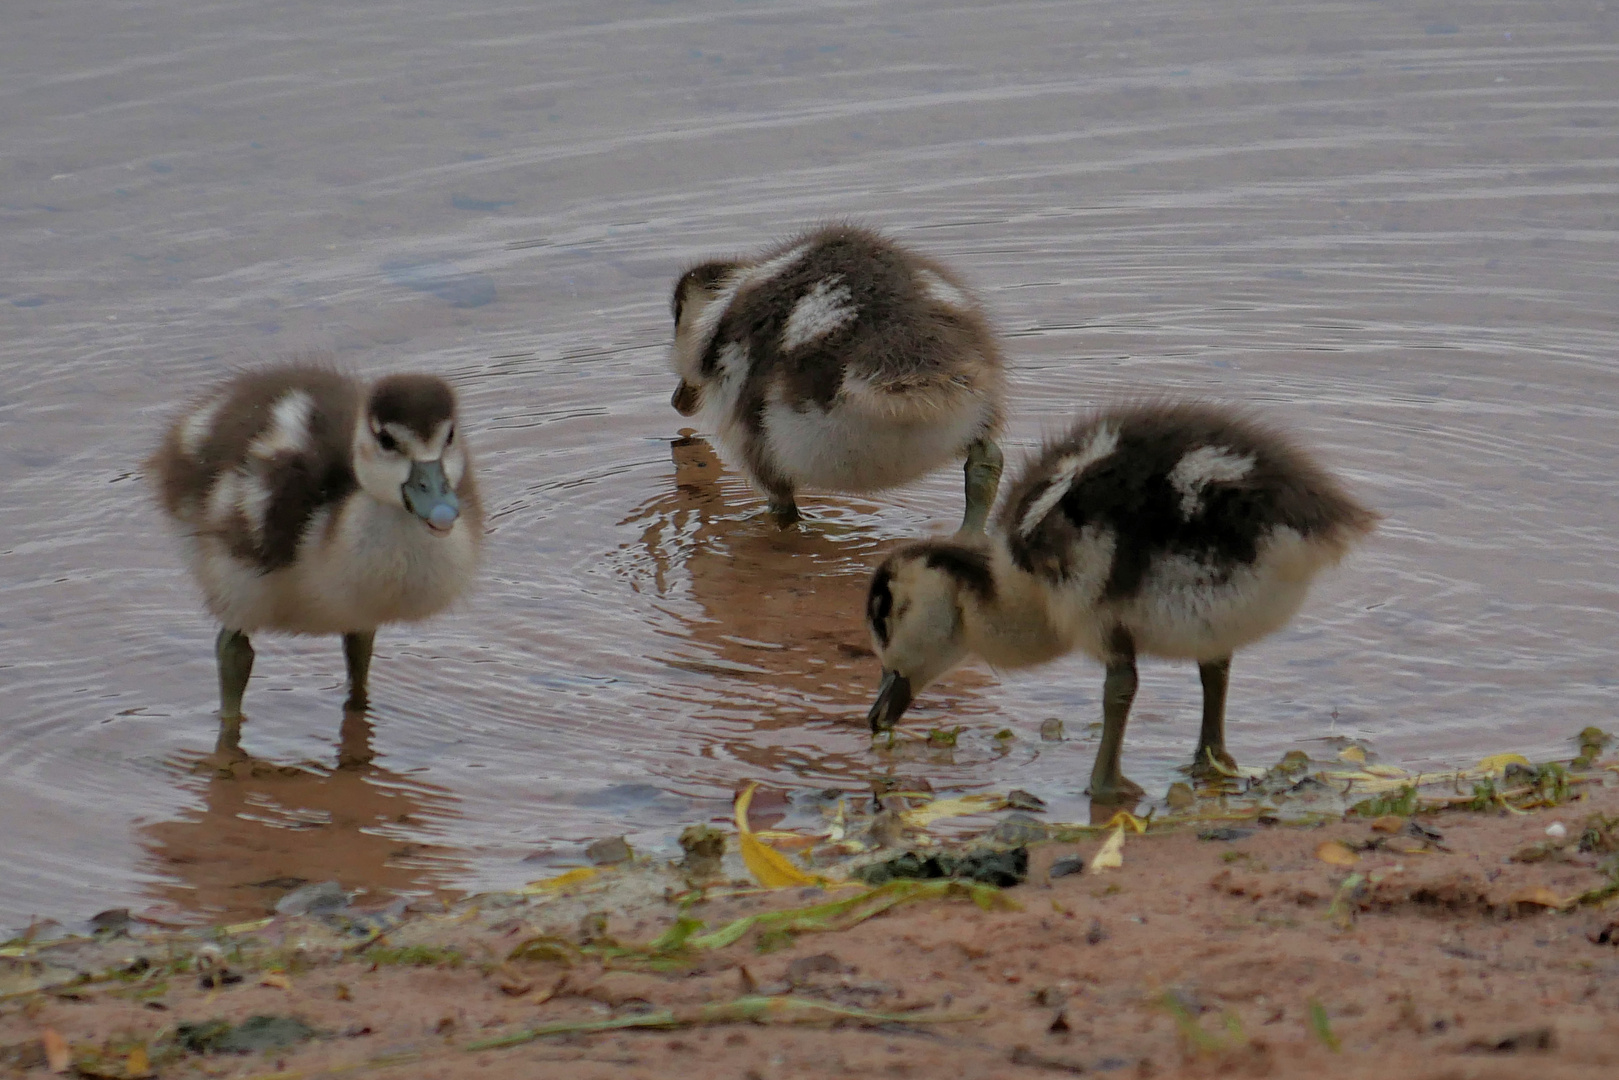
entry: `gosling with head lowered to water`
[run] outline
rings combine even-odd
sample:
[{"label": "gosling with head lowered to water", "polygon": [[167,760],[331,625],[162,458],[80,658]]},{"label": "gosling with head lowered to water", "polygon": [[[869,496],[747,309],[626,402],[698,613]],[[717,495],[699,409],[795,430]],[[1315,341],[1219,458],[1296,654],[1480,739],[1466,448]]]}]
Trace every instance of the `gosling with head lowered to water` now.
[{"label": "gosling with head lowered to water", "polygon": [[342,634],[348,675],[348,709],[365,708],[374,632],[385,623],[420,620],[441,611],[465,592],[474,579],[482,541],[482,513],[464,436],[458,429],[456,395],[445,380],[426,374],[391,375],[366,384],[319,365],[293,364],[240,374],[202,397],[172,424],[147,466],[209,609],[222,624],[216,644],[221,700],[221,749],[237,750],[242,701],[255,659],[249,633]]},{"label": "gosling with head lowered to water", "polygon": [[799,519],[794,493],[805,487],[845,492],[873,492],[909,482],[952,460],[966,459],[966,502],[962,531],[982,531],[999,482],[1002,456],[994,440],[1001,422],[1004,396],[1004,364],[980,303],[956,275],[938,262],[907,250],[867,229],[838,223],[802,233],[753,258],[705,262],[682,274],[671,298],[676,333],[670,361],[680,381],[671,403],[684,416],[702,415],[728,455],[740,461],[783,527]]},{"label": "gosling with head lowered to water", "polygon": [[1316,573],[1338,561],[1379,520],[1290,440],[1236,412],[1209,405],[1169,404],[1108,409],[1081,421],[1032,460],[1001,510],[995,533],[983,540],[915,542],[892,553],[873,575],[868,594],[867,620],[884,673],[869,719],[873,732],[891,729],[917,692],[971,654],[1006,669],[1041,664],[1078,649],[1105,664],[1102,739],[1089,784],[1093,801],[1130,802],[1143,793],[1120,769],[1123,734],[1137,684],[1137,654],[1197,661],[1203,687],[1203,718],[1194,767],[1233,766],[1224,741],[1225,697],[1232,653],[1283,627],[1298,610]]}]

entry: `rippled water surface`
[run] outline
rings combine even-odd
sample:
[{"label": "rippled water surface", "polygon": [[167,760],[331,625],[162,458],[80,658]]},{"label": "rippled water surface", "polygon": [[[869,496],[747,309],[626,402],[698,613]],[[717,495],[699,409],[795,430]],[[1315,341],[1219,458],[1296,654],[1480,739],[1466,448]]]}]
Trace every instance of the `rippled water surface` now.
[{"label": "rippled water surface", "polygon": [[[807,497],[808,527],[782,535],[760,518],[761,501],[669,407],[667,288],[686,260],[757,244],[818,218],[853,214],[953,263],[981,288],[1007,337],[1014,373],[1011,459],[1079,407],[1149,391],[1246,401],[1308,438],[1388,518],[1377,539],[1320,586],[1294,627],[1237,658],[1230,707],[1233,751],[1253,763],[1330,733],[1363,738],[1391,762],[1453,762],[1500,750],[1553,753],[1582,725],[1613,721],[1619,525],[1619,4],[1594,0],[1267,2],[854,2],[358,0],[349,3],[70,0],[8,13],[0,51],[0,926],[121,906],[254,913],[299,878],[392,892],[505,886],[540,876],[609,833],[657,849],[685,824],[725,814],[738,783],[858,790],[887,772],[945,789],[1026,787],[1077,818],[1102,679],[1083,658],[1006,677],[968,668],[924,695],[908,726],[966,725],[955,753],[874,753],[861,723],[878,675],[858,621],[865,575],[886,544],[955,523],[962,493],[954,470],[876,501]],[[492,514],[487,573],[479,594],[453,615],[379,635],[371,718],[342,717],[339,642],[262,639],[245,745],[274,770],[224,781],[190,771],[215,734],[212,633],[139,478],[140,462],[178,402],[238,364],[307,349],[359,371],[435,368],[459,385]],[[1189,665],[1146,667],[1125,761],[1135,777],[1160,793],[1195,741],[1197,680]],[[372,766],[334,771],[341,749],[370,743]],[[1039,741],[1049,716],[1066,719],[1068,742]]]}]

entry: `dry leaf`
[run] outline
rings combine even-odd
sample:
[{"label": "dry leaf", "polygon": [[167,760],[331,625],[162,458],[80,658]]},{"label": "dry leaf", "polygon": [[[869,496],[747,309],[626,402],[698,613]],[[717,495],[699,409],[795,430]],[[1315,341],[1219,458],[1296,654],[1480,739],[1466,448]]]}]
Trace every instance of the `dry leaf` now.
[{"label": "dry leaf", "polygon": [[598,875],[600,871],[594,867],[580,867],[551,878],[528,883],[520,892],[530,894],[554,891],[585,882]]},{"label": "dry leaf", "polygon": [[1354,866],[1359,860],[1359,856],[1338,840],[1322,842],[1316,849],[1315,857],[1319,860],[1332,865],[1344,867]]},{"label": "dry leaf", "polygon": [[148,1053],[144,1045],[136,1045],[128,1054],[125,1069],[125,1076],[131,1080],[142,1080],[152,1076]]},{"label": "dry leaf", "polygon": [[1340,760],[1361,765],[1366,764],[1367,758],[1365,750],[1358,746],[1351,745],[1339,752],[1338,756]]},{"label": "dry leaf", "polygon": [[70,1048],[66,1040],[52,1028],[46,1028],[41,1033],[41,1040],[48,1067],[53,1073],[65,1073],[70,1069],[72,1057]]},{"label": "dry leaf", "polygon": [[959,797],[933,800],[919,807],[902,811],[901,816],[905,823],[915,828],[924,829],[936,821],[948,817],[993,812],[1004,808],[1008,805],[1005,796],[990,794],[972,794]]},{"label": "dry leaf", "polygon": [[290,978],[282,973],[273,972],[263,975],[259,981],[260,986],[270,987],[289,991],[293,988]]},{"label": "dry leaf", "polygon": [[746,813],[758,783],[751,783],[738,797],[735,806],[735,818],[739,833],[739,847],[745,865],[760,884],[767,888],[779,888],[817,885],[819,880],[796,868],[784,855],[760,841],[749,826]]},{"label": "dry leaf", "polygon": [[1509,765],[1515,764],[1526,767],[1532,767],[1531,763],[1525,756],[1515,753],[1505,753],[1490,756],[1481,760],[1477,766],[1478,770],[1488,773],[1503,773]]},{"label": "dry leaf", "polygon": [[1561,910],[1567,906],[1568,902],[1564,900],[1546,886],[1534,886],[1521,889],[1513,893],[1509,898],[1509,903],[1533,905],[1552,909]]},{"label": "dry leaf", "polygon": [[1108,869],[1116,869],[1122,867],[1122,852],[1125,834],[1125,824],[1121,822],[1092,859],[1089,868],[1092,873]]},{"label": "dry leaf", "polygon": [[1371,825],[1373,831],[1392,834],[1400,832],[1405,826],[1405,818],[1395,815],[1387,815],[1375,819]]}]

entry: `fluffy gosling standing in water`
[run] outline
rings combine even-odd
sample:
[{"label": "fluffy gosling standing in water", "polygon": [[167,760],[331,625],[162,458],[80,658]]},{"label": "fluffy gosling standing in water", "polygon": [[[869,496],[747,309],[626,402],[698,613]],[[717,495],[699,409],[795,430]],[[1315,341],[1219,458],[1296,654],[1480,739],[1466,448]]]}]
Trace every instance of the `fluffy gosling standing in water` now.
[{"label": "fluffy gosling standing in water", "polygon": [[728,454],[741,462],[782,527],[799,520],[795,492],[804,487],[867,493],[907,483],[952,460],[966,459],[966,503],[962,531],[982,531],[998,487],[1002,457],[996,443],[1004,402],[1004,364],[978,300],[949,269],[863,228],[840,224],[817,228],[784,241],[754,258],[705,262],[680,276],[671,299],[676,332],[670,361],[680,380],[671,405],[684,416],[701,415]]},{"label": "fluffy gosling standing in water", "polygon": [[439,612],[464,593],[474,578],[482,540],[482,513],[453,390],[443,379],[425,374],[391,375],[368,385],[324,367],[300,364],[274,367],[239,375],[206,394],[173,423],[147,466],[209,609],[222,624],[216,643],[221,698],[221,750],[238,753],[242,700],[255,658],[248,634],[262,631],[342,635],[348,676],[348,710],[365,708],[374,634],[382,623],[419,620]]},{"label": "fluffy gosling standing in water", "polygon": [[995,533],[980,542],[915,542],[892,553],[874,574],[868,593],[867,620],[884,673],[869,719],[873,733],[891,729],[920,690],[971,654],[1005,669],[1039,665],[1078,649],[1105,664],[1102,740],[1090,780],[1090,795],[1098,802],[1129,802],[1143,793],[1119,768],[1123,734],[1137,684],[1137,654],[1197,661],[1203,688],[1203,714],[1195,766],[1234,765],[1224,745],[1224,710],[1231,657],[1235,651],[1283,627],[1300,607],[1313,577],[1374,528],[1378,516],[1354,500],[1298,446],[1239,414],[1213,406],[1184,404],[1115,408],[1082,420],[1032,460],[1002,508]]}]

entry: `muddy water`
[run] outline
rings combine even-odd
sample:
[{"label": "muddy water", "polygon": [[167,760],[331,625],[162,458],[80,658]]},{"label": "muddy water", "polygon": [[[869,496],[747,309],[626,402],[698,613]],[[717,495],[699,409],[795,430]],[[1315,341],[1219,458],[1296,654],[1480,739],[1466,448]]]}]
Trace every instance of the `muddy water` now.
[{"label": "muddy water", "polygon": [[[1308,437],[1388,518],[1379,538],[1320,588],[1294,627],[1237,659],[1230,706],[1234,752],[1258,763],[1306,741],[1349,735],[1402,764],[1470,760],[1487,750],[1551,754],[1581,725],[1613,721],[1618,509],[1619,5],[1597,0],[1484,3],[857,2],[262,3],[135,0],[117,5],[51,4],[7,15],[0,62],[0,926],[127,905],[181,913],[257,913],[296,880],[336,877],[379,894],[512,885],[577,859],[583,842],[613,833],[656,847],[686,823],[724,814],[737,783],[858,790],[885,773],[945,789],[1025,787],[1079,817],[1101,674],[1083,659],[1005,677],[969,668],[924,696],[909,726],[964,725],[955,751],[875,753],[859,724],[877,677],[857,622],[865,573],[886,544],[950,525],[960,512],[960,476],[942,475],[877,501],[809,497],[807,528],[781,535],[760,518],[761,502],[668,407],[666,288],[685,259],[746,246],[826,215],[858,215],[955,264],[985,291],[1015,361],[1012,459],[1079,406],[1152,391],[1246,401]],[[190,771],[213,738],[212,635],[138,478],[140,460],[179,401],[235,364],[309,348],[366,373],[426,366],[458,381],[493,514],[484,587],[457,613],[379,636],[372,715],[343,718],[336,640],[263,640],[245,737],[260,774],[226,781]],[[1126,767],[1160,793],[1194,741],[1197,682],[1190,669],[1146,668]],[[1041,721],[1064,718],[1068,741],[1040,742]]]}]

